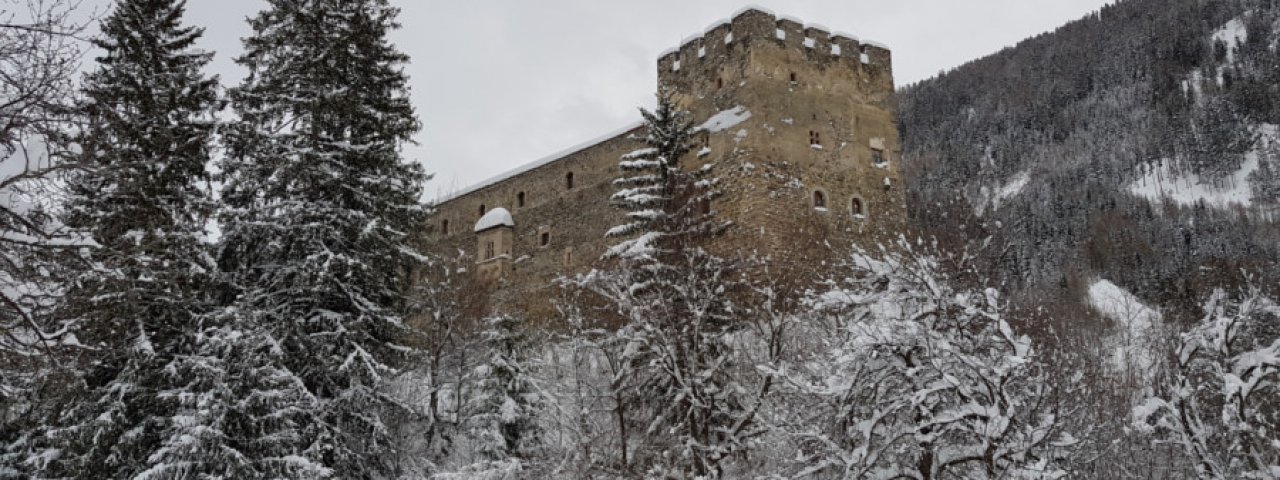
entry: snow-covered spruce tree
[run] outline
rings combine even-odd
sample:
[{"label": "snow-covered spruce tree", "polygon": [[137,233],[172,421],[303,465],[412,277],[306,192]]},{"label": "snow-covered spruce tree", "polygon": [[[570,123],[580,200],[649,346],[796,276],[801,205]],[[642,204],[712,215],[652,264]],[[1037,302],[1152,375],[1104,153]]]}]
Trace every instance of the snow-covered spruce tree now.
[{"label": "snow-covered spruce tree", "polygon": [[702,246],[728,227],[705,208],[719,193],[710,165],[696,169],[684,169],[680,162],[688,155],[696,131],[687,113],[677,109],[669,92],[662,91],[656,111],[642,111],[647,126],[646,148],[625,155],[619,164],[628,175],[614,182],[619,188],[612,201],[628,211],[629,223],[611,229],[608,235],[627,238],[605,253],[618,267],[583,283],[610,301],[627,323],[618,333],[627,346],[612,389],[619,391],[619,432],[635,432],[634,438],[623,438],[623,449],[634,453],[630,467],[655,476],[719,476],[727,456],[743,449],[743,434],[752,423],[744,391],[730,373],[733,366],[730,338],[736,327],[731,293],[740,285],[736,266],[707,252]]},{"label": "snow-covered spruce tree", "polygon": [[798,456],[791,478],[911,478],[915,479],[1054,478],[1065,476],[1059,461],[1073,441],[1062,430],[1060,411],[1050,400],[1050,389],[1028,337],[1015,334],[1005,318],[1005,309],[995,289],[958,290],[955,278],[945,273],[936,254],[923,254],[904,240],[877,260],[861,252],[854,256],[851,275],[837,274],[828,291],[811,299],[811,310],[794,332],[802,354],[776,368],[785,381],[775,409],[778,427],[792,440]]},{"label": "snow-covered spruce tree", "polygon": [[497,315],[486,320],[487,327],[483,334],[488,360],[476,368],[469,386],[465,409],[464,425],[469,435],[473,451],[481,462],[528,458],[539,441],[540,430],[535,418],[542,402],[530,373],[528,364],[529,344],[523,333],[519,331],[516,319],[508,315]]},{"label": "snow-covered spruce tree", "polygon": [[214,263],[204,242],[205,226],[214,209],[206,172],[215,126],[216,80],[200,72],[212,55],[192,49],[202,30],[181,25],[185,2],[174,0],[132,0],[120,2],[102,25],[102,35],[94,41],[105,52],[96,71],[85,77],[83,113],[88,124],[79,141],[87,171],[71,178],[65,223],[90,235],[100,247],[89,250],[89,266],[67,292],[58,312],[77,337],[93,348],[82,373],[84,392],[79,402],[69,405],[57,427],[48,433],[66,451],[37,475],[130,479],[170,460],[160,452],[166,444],[179,441],[203,442],[205,433],[191,416],[203,373],[195,344],[210,304],[208,291],[214,284]]},{"label": "snow-covered spruce tree", "polygon": [[1280,398],[1280,306],[1252,286],[1234,299],[1219,289],[1204,305],[1206,315],[1200,323],[1184,335],[1163,393],[1148,400],[1134,409],[1134,423],[1140,430],[1153,434],[1156,441],[1177,444],[1192,457],[1201,478],[1216,479],[1244,478],[1251,479],[1280,479]]},{"label": "snow-covered spruce tree", "polygon": [[219,261],[236,287],[237,313],[251,319],[278,345],[280,368],[297,376],[316,400],[308,418],[317,433],[308,449],[294,454],[325,467],[337,478],[369,478],[394,473],[397,453],[387,422],[409,411],[380,387],[415,351],[400,342],[411,334],[402,319],[410,271],[423,260],[408,235],[423,221],[427,209],[418,201],[425,175],[420,165],[403,160],[400,149],[420,127],[408,98],[407,79],[400,67],[409,60],[386,39],[399,12],[384,0],[269,0],[266,9],[250,20],[254,33],[244,40],[247,52],[236,61],[248,69],[248,78],[229,94],[239,119],[228,127],[223,220],[225,230]]}]

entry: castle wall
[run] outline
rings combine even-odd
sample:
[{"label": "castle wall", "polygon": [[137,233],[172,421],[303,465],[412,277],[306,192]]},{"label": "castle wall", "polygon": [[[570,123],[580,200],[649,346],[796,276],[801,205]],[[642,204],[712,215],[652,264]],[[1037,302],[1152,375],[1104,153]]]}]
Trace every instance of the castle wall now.
[{"label": "castle wall", "polygon": [[[617,165],[619,157],[642,146],[642,142],[628,137],[642,131],[634,128],[508,178],[498,180],[440,203],[425,232],[433,250],[449,258],[465,256],[475,259],[480,253],[473,227],[481,215],[481,204],[487,209],[502,207],[511,211],[516,224],[511,245],[511,266],[504,279],[488,286],[494,290],[493,304],[501,304],[513,310],[545,312],[550,308],[545,296],[539,297],[535,292],[550,285],[558,276],[588,270],[592,260],[600,257],[612,240],[604,238],[605,232],[621,220],[621,212],[607,201],[614,191],[612,182],[618,175]],[[567,175],[573,173],[573,189],[567,187]],[[446,220],[450,226],[447,234],[442,230]],[[518,196],[524,194],[524,206],[520,206]],[[544,233],[547,237],[547,245],[542,244]]]},{"label": "castle wall", "polygon": [[[807,278],[856,241],[868,247],[889,241],[905,228],[906,210],[899,165],[901,150],[895,121],[891,53],[883,47],[751,8],[687,41],[658,60],[659,82],[673,91],[678,102],[700,121],[733,111],[732,121],[717,126],[705,138],[706,149],[685,162],[691,169],[711,161],[726,193],[711,206],[716,215],[736,222],[733,229],[710,246],[722,255],[753,253],[771,257],[778,269]],[[501,280],[490,284],[494,303],[509,311],[524,311],[534,318],[552,314],[547,288],[557,276],[587,270],[615,240],[605,238],[603,233],[624,220],[623,212],[609,203],[621,156],[644,145],[631,137],[637,128],[503,179],[487,183],[441,203],[427,232],[441,253],[477,256],[472,225],[481,215],[480,206],[508,208],[516,219],[510,268]],[[814,208],[814,192],[820,192],[826,208]],[[568,189],[565,176],[574,173],[574,189]],[[861,215],[851,210],[855,198],[862,209]],[[441,230],[445,220],[451,225],[447,234]]]}]

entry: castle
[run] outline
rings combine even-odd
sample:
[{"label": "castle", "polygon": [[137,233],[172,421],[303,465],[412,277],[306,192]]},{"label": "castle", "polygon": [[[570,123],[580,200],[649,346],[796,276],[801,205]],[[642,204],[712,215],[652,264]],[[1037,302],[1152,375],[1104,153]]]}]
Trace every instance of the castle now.
[{"label": "castle", "polygon": [[[899,165],[901,152],[896,122],[890,51],[885,47],[750,7],[658,58],[659,81],[704,129],[694,155],[682,162],[690,169],[712,162],[725,194],[705,208],[735,224],[713,247],[722,254],[749,253],[769,256],[775,264],[796,272],[813,271],[849,244],[891,241],[906,225],[906,208]],[[615,239],[605,237],[606,230],[623,222],[625,212],[610,204],[621,156],[642,147],[642,126],[637,122],[605,137],[521,167],[441,200],[426,233],[435,251],[462,262],[496,307],[538,316],[550,314],[550,287],[558,276],[588,271]]]}]

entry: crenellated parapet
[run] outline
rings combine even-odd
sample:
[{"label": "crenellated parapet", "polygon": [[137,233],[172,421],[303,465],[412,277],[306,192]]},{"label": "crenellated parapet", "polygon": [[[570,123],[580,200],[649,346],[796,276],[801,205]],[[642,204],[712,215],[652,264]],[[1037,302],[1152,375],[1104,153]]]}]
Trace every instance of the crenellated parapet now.
[{"label": "crenellated parapet", "polygon": [[766,10],[752,7],[742,10],[730,19],[714,23],[702,35],[686,38],[678,48],[669,50],[660,55],[658,62],[660,84],[679,86],[699,85],[715,79],[704,78],[710,73],[727,64],[731,64],[749,55],[753,48],[780,48],[793,52],[822,68],[844,68],[878,88],[892,89],[892,57],[889,48],[874,42],[863,42],[854,36],[832,31],[820,25],[803,23],[794,18],[776,15]]}]

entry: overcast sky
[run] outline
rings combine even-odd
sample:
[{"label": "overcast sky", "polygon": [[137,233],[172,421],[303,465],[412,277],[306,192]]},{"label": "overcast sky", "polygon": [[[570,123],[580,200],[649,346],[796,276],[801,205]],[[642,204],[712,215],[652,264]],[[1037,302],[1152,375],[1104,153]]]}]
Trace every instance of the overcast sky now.
[{"label": "overcast sky", "polygon": [[[638,119],[637,107],[651,104],[656,82],[656,60],[659,53],[750,4],[888,45],[893,50],[897,85],[919,81],[1095,11],[1111,0],[751,0],[644,0],[391,0],[402,8],[402,28],[392,40],[413,59],[407,71],[411,78],[413,100],[425,127],[407,153],[437,175],[427,188],[430,194],[452,191],[622,127]],[[207,28],[202,47],[218,52],[211,70],[222,76],[224,86],[238,82],[244,72],[231,61],[241,50],[239,39],[250,32],[244,20],[263,7],[262,0],[188,0],[188,22]],[[85,3],[103,8],[112,0],[90,0]]]}]

